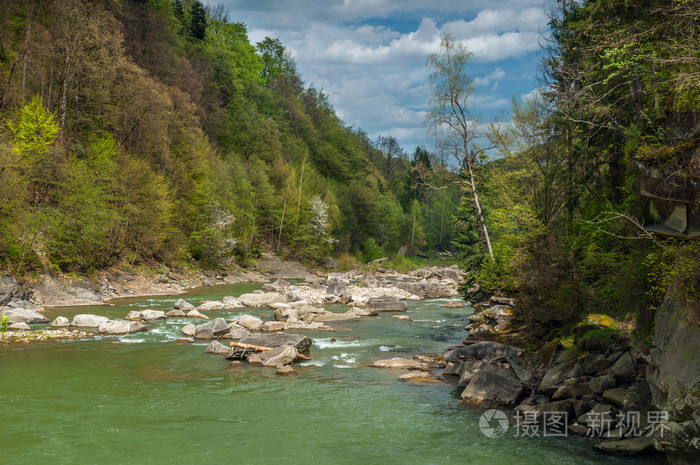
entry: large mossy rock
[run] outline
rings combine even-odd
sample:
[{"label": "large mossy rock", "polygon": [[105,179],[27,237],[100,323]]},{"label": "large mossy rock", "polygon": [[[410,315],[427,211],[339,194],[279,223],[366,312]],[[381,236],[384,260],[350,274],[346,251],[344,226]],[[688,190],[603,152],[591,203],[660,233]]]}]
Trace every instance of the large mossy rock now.
[{"label": "large mossy rock", "polygon": [[521,349],[496,342],[488,341],[483,341],[474,344],[457,346],[452,348],[445,352],[443,356],[447,362],[451,362],[456,363],[463,359],[471,358],[482,361],[492,361],[501,358],[515,358],[523,354]]}]

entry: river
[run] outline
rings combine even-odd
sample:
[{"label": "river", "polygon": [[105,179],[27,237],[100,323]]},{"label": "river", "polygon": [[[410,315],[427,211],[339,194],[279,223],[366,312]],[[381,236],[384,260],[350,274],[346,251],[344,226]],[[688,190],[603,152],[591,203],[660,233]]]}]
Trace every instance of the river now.
[{"label": "river", "polygon": [[[314,343],[311,349],[312,360],[296,366],[298,377],[278,377],[274,370],[248,366],[231,369],[222,357],[205,353],[207,343],[181,344],[171,342],[181,335],[179,329],[191,320],[177,318],[148,324],[150,331],[126,336],[0,346],[0,464],[176,464],[209,463],[264,464],[539,464],[661,464],[659,458],[623,459],[601,455],[591,450],[592,440],[584,438],[516,437],[513,427],[498,439],[487,438],[479,429],[480,410],[459,405],[456,384],[414,385],[397,380],[401,372],[366,367],[377,359],[441,352],[464,337],[465,309],[442,308],[446,300],[408,301],[412,322],[396,320],[389,313],[355,322],[333,322],[336,333],[308,332]],[[169,309],[180,296],[193,303],[239,294],[258,288],[259,284],[238,284],[195,289],[184,295],[118,299],[113,306],[52,308],[46,311],[47,318],[92,313],[121,319],[132,309]],[[245,313],[270,316],[270,309],[246,309]],[[245,312],[210,312],[228,318]]]}]

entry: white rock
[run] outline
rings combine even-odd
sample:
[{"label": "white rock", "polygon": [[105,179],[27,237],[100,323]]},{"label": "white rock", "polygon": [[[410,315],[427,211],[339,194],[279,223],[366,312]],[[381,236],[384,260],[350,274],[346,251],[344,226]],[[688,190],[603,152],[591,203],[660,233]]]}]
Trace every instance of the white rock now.
[{"label": "white rock", "polygon": [[70,321],[65,317],[61,316],[59,316],[49,325],[52,327],[66,327],[70,325]]},{"label": "white rock", "polygon": [[166,318],[165,312],[156,310],[152,310],[148,309],[141,312],[142,317],[146,321],[153,321]]},{"label": "white rock", "polygon": [[195,309],[190,311],[185,315],[189,318],[197,318],[207,320],[211,319],[210,318],[204,315]]},{"label": "white rock", "polygon": [[129,312],[125,318],[126,320],[133,321],[138,321],[143,319],[143,317],[141,311],[140,311],[133,310]]},{"label": "white rock", "polygon": [[101,324],[110,320],[107,317],[90,314],[79,314],[74,316],[71,325],[78,327],[92,327],[97,328]]},{"label": "white rock", "polygon": [[247,329],[252,330],[258,330],[261,326],[263,324],[263,320],[260,319],[251,315],[242,315],[237,319],[237,324]]},{"label": "white rock", "polygon": [[197,307],[197,310],[201,312],[202,311],[211,311],[224,310],[225,308],[224,304],[222,302],[216,301],[206,301]]}]

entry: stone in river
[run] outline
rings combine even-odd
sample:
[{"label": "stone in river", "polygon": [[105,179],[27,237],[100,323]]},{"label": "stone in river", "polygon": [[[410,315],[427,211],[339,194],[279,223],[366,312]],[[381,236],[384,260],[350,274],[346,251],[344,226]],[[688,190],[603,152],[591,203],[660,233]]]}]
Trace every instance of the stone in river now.
[{"label": "stone in river", "polygon": [[79,314],[74,316],[72,323],[71,322],[72,326],[81,327],[99,327],[103,323],[104,323],[110,320],[107,317],[90,314]]}]

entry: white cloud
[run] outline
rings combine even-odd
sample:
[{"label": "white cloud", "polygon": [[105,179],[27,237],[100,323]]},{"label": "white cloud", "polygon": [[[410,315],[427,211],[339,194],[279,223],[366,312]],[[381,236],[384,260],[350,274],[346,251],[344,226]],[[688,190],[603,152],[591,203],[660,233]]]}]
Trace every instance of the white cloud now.
[{"label": "white cloud", "polygon": [[[547,20],[541,7],[542,0],[505,0],[498,3],[499,9],[493,7],[494,2],[479,0],[444,0],[427,5],[423,0],[328,0],[322,3],[309,0],[259,0],[255,2],[237,0],[224,2],[230,10],[229,20],[246,22],[252,42],[260,41],[266,36],[278,37],[292,52],[303,79],[326,92],[339,115],[349,124],[366,130],[370,136],[395,135],[410,152],[416,144],[428,145],[423,123],[430,96],[425,60],[428,53],[438,52],[440,38],[445,33],[450,33],[473,52],[473,65],[469,72],[475,76],[478,92],[473,102],[476,111],[491,112],[510,105],[510,87],[524,71],[512,72],[508,60],[517,60],[529,55],[538,48],[539,30],[547,25]],[[533,80],[530,72],[524,80]]]}]

